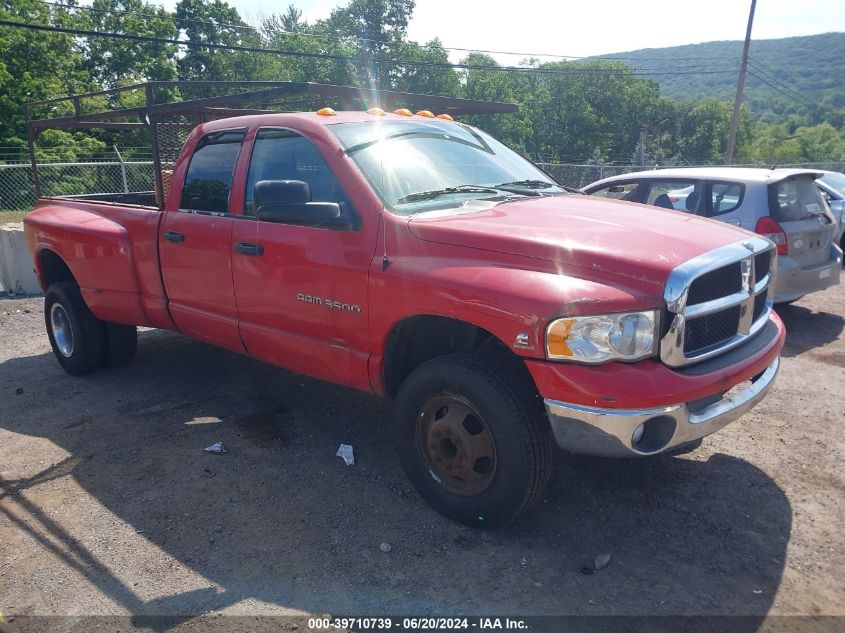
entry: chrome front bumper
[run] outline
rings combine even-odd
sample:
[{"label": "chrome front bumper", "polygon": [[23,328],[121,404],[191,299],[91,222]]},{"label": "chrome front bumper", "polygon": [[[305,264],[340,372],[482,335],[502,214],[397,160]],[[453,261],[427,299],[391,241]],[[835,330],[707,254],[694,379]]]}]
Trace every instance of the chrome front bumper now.
[{"label": "chrome front bumper", "polygon": [[[548,399],[544,401],[555,438],[559,446],[574,453],[611,457],[632,457],[659,454],[693,441],[715,432],[740,417],[762,400],[773,383],[779,369],[778,358],[746,388],[705,406],[691,409],[687,402],[662,408],[629,410],[589,408]],[[635,443],[634,434],[643,425],[641,436]]]}]

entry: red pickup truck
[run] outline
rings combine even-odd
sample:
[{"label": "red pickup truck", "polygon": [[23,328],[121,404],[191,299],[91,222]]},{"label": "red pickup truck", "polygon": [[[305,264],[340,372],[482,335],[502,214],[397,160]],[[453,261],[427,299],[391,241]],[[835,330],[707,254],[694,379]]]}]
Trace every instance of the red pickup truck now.
[{"label": "red pickup truck", "polygon": [[624,457],[673,452],[727,425],[761,400],[776,377],[785,331],[771,304],[776,255],[771,241],[715,221],[657,209],[647,215],[636,205],[573,194],[517,153],[476,128],[429,114],[324,111],[239,116],[202,124],[191,133],[176,162],[163,211],[153,204],[153,195],[42,198],[24,222],[35,269],[46,294],[45,321],[55,356],[67,372],[77,375],[131,360],[137,344],[136,325],[167,329],[298,372],[394,399],[396,438],[403,468],[420,494],[441,513],[471,525],[495,525],[514,518],[539,499],[549,474],[553,443],[576,453]]}]

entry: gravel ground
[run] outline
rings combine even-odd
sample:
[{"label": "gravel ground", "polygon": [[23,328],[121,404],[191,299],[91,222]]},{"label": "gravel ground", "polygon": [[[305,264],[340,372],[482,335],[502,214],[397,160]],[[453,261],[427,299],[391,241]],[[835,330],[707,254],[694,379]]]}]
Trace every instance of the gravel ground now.
[{"label": "gravel ground", "polygon": [[[309,379],[165,332],[142,331],[138,358],[127,367],[76,379],[64,374],[50,352],[38,298],[0,299],[0,610],[19,625],[30,616],[133,615],[181,617],[150,629],[206,630],[190,625],[222,615],[331,614],[668,615],[748,615],[746,630],[757,630],[765,615],[845,615],[845,537],[843,533],[843,386],[845,379],[845,286],[818,293],[780,311],[789,331],[780,378],[767,399],[746,416],[684,456],[618,461],[560,455],[543,504],[516,523],[494,531],[474,531],[441,518],[421,501],[405,479],[389,441],[390,404],[368,395]],[[335,454],[340,442],[354,445],[356,464],[348,468]],[[581,569],[601,554],[611,554],[610,565],[590,576]],[[214,456],[201,449],[222,440],[228,453]],[[69,619],[62,630],[82,630]]]}]

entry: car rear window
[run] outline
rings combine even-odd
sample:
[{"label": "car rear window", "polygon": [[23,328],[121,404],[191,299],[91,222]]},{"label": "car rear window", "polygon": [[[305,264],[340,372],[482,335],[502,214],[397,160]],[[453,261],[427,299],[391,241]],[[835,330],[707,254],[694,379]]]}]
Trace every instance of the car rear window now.
[{"label": "car rear window", "polygon": [[805,219],[824,212],[826,205],[821,193],[815,185],[812,176],[790,178],[769,186],[769,209],[771,217],[780,223]]}]

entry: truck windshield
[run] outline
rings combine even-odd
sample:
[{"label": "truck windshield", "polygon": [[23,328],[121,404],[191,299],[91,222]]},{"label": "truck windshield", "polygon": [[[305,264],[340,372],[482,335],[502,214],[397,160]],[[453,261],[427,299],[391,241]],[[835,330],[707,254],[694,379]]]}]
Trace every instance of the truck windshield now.
[{"label": "truck windshield", "polygon": [[385,204],[400,215],[459,206],[472,199],[505,199],[512,196],[560,195],[567,191],[522,156],[483,132],[459,123],[435,120],[429,121],[393,121],[375,120],[370,122],[334,124],[329,127]]}]

